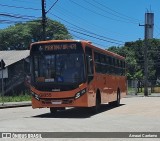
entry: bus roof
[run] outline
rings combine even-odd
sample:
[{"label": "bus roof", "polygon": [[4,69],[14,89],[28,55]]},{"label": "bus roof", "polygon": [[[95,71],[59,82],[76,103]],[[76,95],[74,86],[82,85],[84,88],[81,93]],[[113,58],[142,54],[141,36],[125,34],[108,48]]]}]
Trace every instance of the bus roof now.
[{"label": "bus roof", "polygon": [[32,43],[31,42],[31,46],[35,44],[39,44],[48,43],[55,43],[64,42],[62,43],[67,42],[65,43],[74,42],[82,42],[79,40],[48,40],[44,41],[40,41]]},{"label": "bus roof", "polygon": [[32,45],[37,44],[53,43],[57,43],[61,42],[66,43],[73,42],[71,43],[76,42],[74,43],[78,42],[82,42],[80,43],[88,45],[91,47],[95,50],[99,52],[107,55],[107,54],[118,58],[121,59],[123,59],[124,61],[125,57],[119,55],[110,51],[106,50],[100,48],[95,46],[95,45],[92,44],[92,42],[84,40],[48,40],[46,41],[42,41],[31,43],[30,50],[32,46]]},{"label": "bus roof", "polygon": [[92,42],[87,41],[83,41],[81,42],[89,45],[93,47],[92,48],[100,53],[112,56],[116,57],[123,60],[126,58],[122,56],[110,51],[106,50],[103,49],[96,46],[92,44],[90,43]]}]

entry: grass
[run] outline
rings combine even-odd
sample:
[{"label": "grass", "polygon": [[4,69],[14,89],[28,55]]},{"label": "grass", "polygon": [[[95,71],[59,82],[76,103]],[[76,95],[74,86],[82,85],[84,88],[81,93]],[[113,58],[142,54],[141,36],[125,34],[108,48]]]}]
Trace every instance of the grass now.
[{"label": "grass", "polygon": [[0,96],[0,102],[16,102],[27,101],[31,101],[31,96],[27,94],[23,95],[15,96],[4,96],[2,100],[2,96]]}]

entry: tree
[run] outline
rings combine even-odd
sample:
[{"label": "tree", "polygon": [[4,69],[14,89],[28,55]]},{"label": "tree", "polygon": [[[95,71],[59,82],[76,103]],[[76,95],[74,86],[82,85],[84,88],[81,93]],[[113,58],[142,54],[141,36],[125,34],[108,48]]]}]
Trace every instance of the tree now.
[{"label": "tree", "polygon": [[[33,20],[35,21],[31,21],[24,23],[19,23],[9,27],[5,29],[0,30],[0,50],[23,50],[29,48],[30,43],[42,40],[42,28],[41,21],[39,20]],[[56,21],[50,20],[52,19],[47,19],[46,34],[47,41],[52,39],[56,40],[61,39],[70,39],[72,38],[68,31],[64,25]]]},{"label": "tree", "polygon": [[[126,57],[127,69],[127,75],[128,79],[133,79],[142,80],[144,75],[144,41],[142,40],[137,40],[139,41],[131,42],[126,42],[124,46],[120,47],[110,47],[108,50],[112,51],[116,53],[125,57]],[[156,80],[158,76],[159,78],[160,76],[160,40],[158,39],[152,39],[148,40],[148,55],[147,53],[148,59],[148,80]],[[152,84],[155,84],[156,81],[152,81]]]}]

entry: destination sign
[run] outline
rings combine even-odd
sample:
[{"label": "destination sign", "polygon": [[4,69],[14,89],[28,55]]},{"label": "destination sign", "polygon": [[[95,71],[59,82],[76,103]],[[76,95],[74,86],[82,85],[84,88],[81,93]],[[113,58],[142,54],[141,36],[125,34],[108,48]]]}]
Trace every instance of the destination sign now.
[{"label": "destination sign", "polygon": [[74,44],[55,44],[41,45],[39,49],[42,50],[47,51],[51,51],[64,50],[76,50],[77,49],[77,45],[73,43]]},{"label": "destination sign", "polygon": [[83,52],[83,48],[81,44],[82,43],[76,42],[55,42],[51,43],[47,42],[49,43],[43,43],[33,44],[31,47],[31,54],[35,52],[36,53],[41,52],[52,53],[50,52],[55,53],[67,53],[80,52],[78,53]]}]

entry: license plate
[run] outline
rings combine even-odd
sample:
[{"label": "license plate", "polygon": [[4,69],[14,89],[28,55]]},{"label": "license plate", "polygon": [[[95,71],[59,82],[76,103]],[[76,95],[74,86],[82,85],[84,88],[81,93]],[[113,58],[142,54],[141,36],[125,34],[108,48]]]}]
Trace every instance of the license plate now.
[{"label": "license plate", "polygon": [[50,103],[55,104],[62,104],[62,101],[53,101]]}]

